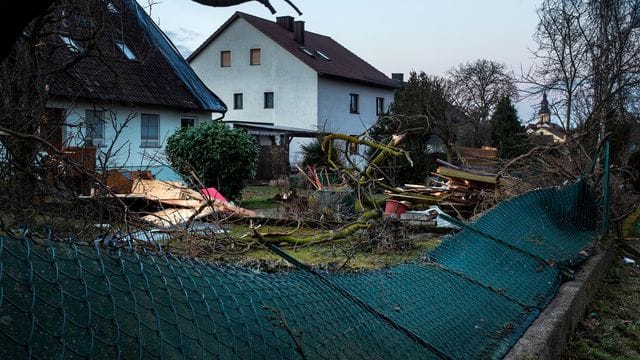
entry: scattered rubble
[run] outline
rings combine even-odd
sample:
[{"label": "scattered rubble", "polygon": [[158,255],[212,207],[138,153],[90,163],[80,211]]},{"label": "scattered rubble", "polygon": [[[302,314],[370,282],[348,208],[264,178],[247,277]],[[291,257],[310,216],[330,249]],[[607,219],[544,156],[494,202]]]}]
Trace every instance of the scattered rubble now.
[{"label": "scattered rubble", "polygon": [[434,175],[430,185],[406,184],[404,186],[385,191],[391,201],[399,201],[409,209],[421,209],[433,205],[438,205],[438,209],[442,208],[445,212],[464,217],[470,217],[480,201],[485,199],[484,194],[494,192],[496,188],[496,174],[485,172],[481,170],[454,165],[438,159],[440,165]]},{"label": "scattered rubble", "polygon": [[[107,187],[115,197],[123,199],[140,199],[156,205],[160,210],[140,217],[145,221],[161,229],[168,229],[186,224],[213,214],[235,215],[249,217],[256,217],[257,215],[254,211],[238,207],[228,200],[213,187],[202,189],[198,191],[192,189],[179,182],[154,180],[150,172],[144,171],[122,172],[115,170],[108,170],[104,176],[104,181]],[[90,197],[103,196],[93,190]]]}]

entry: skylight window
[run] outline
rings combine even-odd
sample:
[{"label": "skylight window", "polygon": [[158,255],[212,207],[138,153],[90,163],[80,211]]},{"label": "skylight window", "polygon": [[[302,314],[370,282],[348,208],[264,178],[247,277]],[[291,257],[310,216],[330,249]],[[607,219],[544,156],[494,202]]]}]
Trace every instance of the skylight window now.
[{"label": "skylight window", "polygon": [[301,50],[306,54],[311,57],[315,57],[314,53],[312,52],[308,49],[304,47],[300,47]]},{"label": "skylight window", "polygon": [[134,52],[122,41],[115,41],[116,46],[121,50],[125,57],[129,60],[136,60],[137,58]]},{"label": "skylight window", "polygon": [[110,1],[108,1],[107,4],[107,8],[110,12],[114,14],[118,14],[118,10],[116,6]]},{"label": "skylight window", "polygon": [[78,45],[76,41],[69,37],[68,36],[60,35],[60,37],[64,45],[71,51],[75,53],[79,53],[83,51],[82,47]]},{"label": "skylight window", "polygon": [[316,52],[319,56],[325,60],[330,61],[332,60],[329,57],[319,50],[316,50]]}]

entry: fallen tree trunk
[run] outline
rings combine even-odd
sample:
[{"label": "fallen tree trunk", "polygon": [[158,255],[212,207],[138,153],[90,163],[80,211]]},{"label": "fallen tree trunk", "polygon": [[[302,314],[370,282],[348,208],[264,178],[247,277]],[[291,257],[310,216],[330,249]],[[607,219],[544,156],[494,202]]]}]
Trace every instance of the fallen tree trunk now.
[{"label": "fallen tree trunk", "polygon": [[[322,148],[327,155],[327,160],[334,169],[342,171],[350,180],[354,187],[361,187],[365,186],[367,182],[372,182],[377,186],[385,190],[394,191],[392,187],[373,177],[375,171],[389,156],[404,157],[413,165],[409,152],[397,147],[404,141],[405,134],[397,135],[393,135],[391,140],[385,145],[372,141],[361,139],[355,136],[334,133],[323,136],[322,143]],[[380,152],[368,162],[367,168],[363,171],[354,166],[350,169],[346,169],[333,161],[335,151],[333,145],[333,140],[342,140],[350,143],[354,143],[367,146],[375,149]],[[353,175],[352,171],[358,174]]]},{"label": "fallen tree trunk", "polygon": [[284,243],[289,245],[300,246],[307,246],[320,244],[343,239],[353,235],[360,230],[368,230],[372,225],[368,222],[357,222],[348,225],[338,230],[332,230],[314,235],[311,236],[301,237],[291,235],[279,236],[279,234],[260,233],[257,228],[253,228],[253,233],[252,238],[258,239],[258,242],[264,244],[280,244]]},{"label": "fallen tree trunk", "polygon": [[359,220],[336,230],[331,230],[309,236],[295,236],[294,233],[298,230],[300,225],[293,231],[285,233],[259,233],[259,226],[249,225],[253,233],[251,237],[257,239],[259,243],[270,244],[278,244],[285,243],[289,245],[300,246],[307,246],[330,242],[347,238],[352,235],[361,230],[368,230],[371,226],[370,220],[381,216],[379,212],[375,211],[367,211],[360,216]]}]

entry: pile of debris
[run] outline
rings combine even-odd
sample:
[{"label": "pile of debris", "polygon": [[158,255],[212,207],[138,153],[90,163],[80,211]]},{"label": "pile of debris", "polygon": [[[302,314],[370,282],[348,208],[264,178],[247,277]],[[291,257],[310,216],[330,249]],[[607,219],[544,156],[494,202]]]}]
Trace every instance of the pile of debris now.
[{"label": "pile of debris", "polygon": [[386,192],[388,196],[386,212],[401,218],[413,218],[415,214],[410,211],[405,216],[401,216],[409,210],[421,210],[436,205],[447,213],[457,217],[467,218],[472,216],[479,203],[485,200],[488,194],[492,194],[496,188],[496,174],[489,172],[495,168],[497,157],[497,150],[493,148],[474,149],[470,148],[462,148],[461,157],[465,166],[457,166],[438,159],[439,166],[436,172],[432,173],[434,177],[429,185],[406,184]]},{"label": "pile of debris", "polygon": [[[156,227],[164,229],[186,224],[196,220],[204,218],[213,214],[236,215],[247,217],[254,217],[258,215],[253,211],[239,207],[228,200],[214,188],[204,188],[197,191],[190,188],[179,182],[155,180],[149,171],[135,171],[123,173],[116,170],[109,170],[104,175],[104,183],[111,192],[110,196],[114,196],[126,201],[142,200],[155,205],[159,210],[140,217],[145,221]],[[94,191],[91,196],[102,196]]]}]

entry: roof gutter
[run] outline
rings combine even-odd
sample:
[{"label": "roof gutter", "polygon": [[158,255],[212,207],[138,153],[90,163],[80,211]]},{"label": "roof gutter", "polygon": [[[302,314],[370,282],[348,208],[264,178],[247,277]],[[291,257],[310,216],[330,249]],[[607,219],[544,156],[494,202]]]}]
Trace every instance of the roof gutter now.
[{"label": "roof gutter", "polygon": [[389,83],[372,80],[355,78],[326,73],[322,73],[318,72],[318,76],[335,79],[342,80],[364,84],[380,87],[392,89],[400,89],[402,86],[401,82],[396,84],[392,82],[394,81],[389,79]]}]

